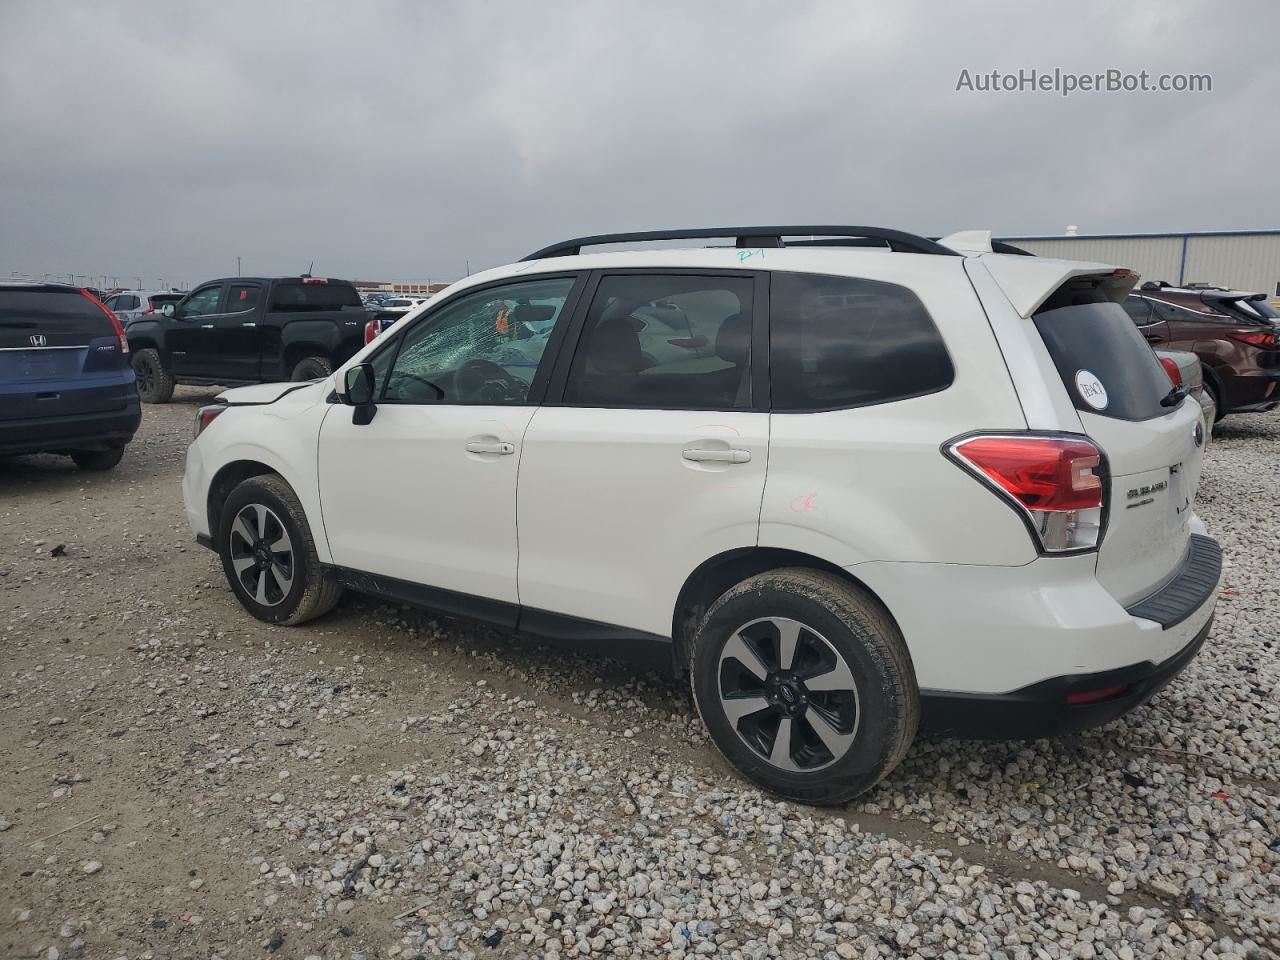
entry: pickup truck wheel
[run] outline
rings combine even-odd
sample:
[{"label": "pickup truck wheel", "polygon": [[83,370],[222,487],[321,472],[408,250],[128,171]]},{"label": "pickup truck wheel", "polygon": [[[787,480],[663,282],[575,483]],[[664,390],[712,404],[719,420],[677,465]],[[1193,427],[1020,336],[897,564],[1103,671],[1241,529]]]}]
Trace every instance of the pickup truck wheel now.
[{"label": "pickup truck wheel", "polygon": [[910,657],[899,629],[881,605],[852,584],[827,572],[796,568],[771,571],[750,578],[730,589],[713,604],[694,637],[690,674],[695,702],[717,748],[744,775],[779,796],[811,804],[840,804],[872,788],[902,760],[917,731],[920,710],[918,689]]},{"label": "pickup truck wheel", "polygon": [[103,471],[113,468],[121,461],[125,449],[123,444],[99,451],[74,451],[70,453],[71,458],[79,469],[87,471]]},{"label": "pickup truck wheel", "polygon": [[316,355],[305,357],[298,362],[293,369],[290,380],[296,382],[301,382],[319,379],[329,376],[333,371],[333,365],[327,357]]},{"label": "pickup truck wheel", "polygon": [[235,487],[222,506],[216,542],[229,585],[242,604],[255,618],[274,624],[295,625],[325,614],[335,606],[344,590],[333,575],[321,565],[303,507],[288,484],[275,474],[250,478]]},{"label": "pickup truck wheel", "polygon": [[139,394],[142,400],[149,403],[167,403],[171,398],[174,390],[175,382],[172,376],[164,367],[158,351],[151,348],[135,351],[132,356],[132,366],[137,382]]}]

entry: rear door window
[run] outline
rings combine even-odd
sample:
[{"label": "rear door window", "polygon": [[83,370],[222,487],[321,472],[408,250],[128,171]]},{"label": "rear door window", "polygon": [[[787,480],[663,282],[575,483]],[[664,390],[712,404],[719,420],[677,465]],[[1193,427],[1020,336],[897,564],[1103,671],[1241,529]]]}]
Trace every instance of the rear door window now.
[{"label": "rear door window", "polygon": [[1171,392],[1170,378],[1124,308],[1112,300],[1101,287],[1106,278],[1083,278],[1071,281],[1055,292],[1033,316],[1033,321],[1077,410],[1125,420],[1143,420],[1161,416],[1171,410],[1160,403]]},{"label": "rear door window", "polygon": [[92,339],[113,336],[115,329],[106,313],[78,291],[54,288],[39,290],[0,289],[0,349],[75,346],[87,345]]},{"label": "rear door window", "polygon": [[654,274],[605,275],[601,280],[589,309],[565,387],[564,402],[579,406],[711,410],[745,409],[751,407],[750,358],[754,279],[748,277]]},{"label": "rear door window", "polygon": [[231,284],[226,312],[231,313],[249,311],[256,307],[259,301],[260,287],[255,284]]},{"label": "rear door window", "polygon": [[867,406],[945,390],[954,381],[954,370],[942,337],[920,300],[910,289],[893,284],[856,278],[809,274],[778,272],[771,274],[770,365],[772,408],[776,411],[811,411]]}]

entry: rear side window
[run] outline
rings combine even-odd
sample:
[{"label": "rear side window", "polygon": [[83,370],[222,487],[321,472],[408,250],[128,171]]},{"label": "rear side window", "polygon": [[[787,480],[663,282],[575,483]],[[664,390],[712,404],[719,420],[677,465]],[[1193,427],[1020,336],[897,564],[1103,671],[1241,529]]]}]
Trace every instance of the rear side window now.
[{"label": "rear side window", "polygon": [[25,348],[87,345],[91,339],[114,336],[115,330],[110,319],[98,306],[75,290],[0,290],[0,348]]},{"label": "rear side window", "polygon": [[230,289],[227,312],[231,313],[251,310],[258,305],[260,291],[260,287],[256,285],[233,284]]},{"label": "rear side window", "polygon": [[1057,290],[1032,318],[1073,402],[1078,410],[1126,420],[1145,420],[1166,414],[1171,409],[1161,405],[1161,400],[1170,393],[1171,385],[1168,375],[1124,308],[1110,298],[1102,287],[1110,278],[1077,278]]},{"label": "rear side window", "polygon": [[272,288],[270,309],[276,312],[334,311],[345,309],[364,309],[358,293],[352,284],[344,282],[304,282],[300,280],[277,281]]},{"label": "rear side window", "polygon": [[941,335],[920,300],[908,288],[888,283],[846,277],[778,272],[771,274],[771,398],[774,411],[796,411],[847,408],[888,402],[945,390],[954,380],[954,370]]},{"label": "rear side window", "polygon": [[605,276],[600,282],[590,308],[563,394],[566,403],[585,406],[708,410],[745,408],[751,406],[750,379],[751,320],[753,280],[749,277],[640,274]]}]

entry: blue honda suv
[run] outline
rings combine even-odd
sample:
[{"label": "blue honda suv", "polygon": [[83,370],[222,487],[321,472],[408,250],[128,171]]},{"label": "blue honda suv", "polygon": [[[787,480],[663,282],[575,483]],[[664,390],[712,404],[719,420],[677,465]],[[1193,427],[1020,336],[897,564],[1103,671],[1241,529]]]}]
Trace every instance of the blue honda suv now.
[{"label": "blue honda suv", "polygon": [[107,470],[117,465],[140,423],[140,402],[128,354],[128,345],[119,321],[94,295],[77,287],[30,281],[0,281],[0,456],[31,453],[52,453],[70,456],[81,470]]}]

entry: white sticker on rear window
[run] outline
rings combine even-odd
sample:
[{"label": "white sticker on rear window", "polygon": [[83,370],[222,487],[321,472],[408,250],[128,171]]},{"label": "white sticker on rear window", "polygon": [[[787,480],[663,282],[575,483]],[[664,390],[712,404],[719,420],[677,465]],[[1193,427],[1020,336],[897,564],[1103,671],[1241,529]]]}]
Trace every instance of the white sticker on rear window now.
[{"label": "white sticker on rear window", "polygon": [[1106,390],[1099,378],[1089,370],[1080,369],[1075,376],[1076,387],[1082,399],[1091,407],[1096,410],[1105,410],[1108,404],[1108,398]]}]

